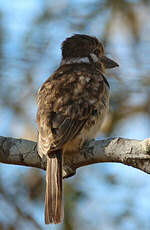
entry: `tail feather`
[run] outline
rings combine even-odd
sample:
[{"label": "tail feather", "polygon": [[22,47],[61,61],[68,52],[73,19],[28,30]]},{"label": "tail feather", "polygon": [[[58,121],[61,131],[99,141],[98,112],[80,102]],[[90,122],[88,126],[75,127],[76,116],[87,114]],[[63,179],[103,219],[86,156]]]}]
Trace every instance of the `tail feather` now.
[{"label": "tail feather", "polygon": [[57,224],[62,222],[63,218],[63,211],[62,194],[63,190],[62,181],[62,153],[60,150],[52,154],[52,156],[48,157],[47,156],[47,161],[46,180],[46,187],[45,206],[45,223],[48,224],[53,223]]}]

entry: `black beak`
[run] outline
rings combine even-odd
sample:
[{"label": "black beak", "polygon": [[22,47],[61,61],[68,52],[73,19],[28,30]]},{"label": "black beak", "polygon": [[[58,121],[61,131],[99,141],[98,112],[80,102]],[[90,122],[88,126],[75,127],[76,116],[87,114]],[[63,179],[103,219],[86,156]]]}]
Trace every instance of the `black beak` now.
[{"label": "black beak", "polygon": [[102,63],[103,63],[105,68],[109,69],[110,68],[114,68],[119,66],[116,62],[105,56],[104,55],[101,59]]}]

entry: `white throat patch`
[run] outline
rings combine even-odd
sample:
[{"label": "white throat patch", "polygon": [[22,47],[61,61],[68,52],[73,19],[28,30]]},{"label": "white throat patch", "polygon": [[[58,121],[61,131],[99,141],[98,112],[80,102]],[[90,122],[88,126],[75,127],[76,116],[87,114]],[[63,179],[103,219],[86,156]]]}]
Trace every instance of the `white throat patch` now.
[{"label": "white throat patch", "polygon": [[[80,63],[90,63],[90,61],[88,57],[80,57],[82,58],[78,57],[77,58],[73,58],[63,59],[62,60],[60,64],[61,65],[69,64]],[[98,62],[98,57],[93,53],[91,53],[90,56],[93,61],[94,62]]]}]

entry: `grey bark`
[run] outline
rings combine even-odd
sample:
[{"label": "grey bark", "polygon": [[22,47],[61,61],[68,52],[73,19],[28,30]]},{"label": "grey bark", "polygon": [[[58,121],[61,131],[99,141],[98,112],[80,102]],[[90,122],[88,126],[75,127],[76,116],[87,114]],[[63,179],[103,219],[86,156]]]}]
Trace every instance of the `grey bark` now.
[{"label": "grey bark", "polygon": [[[140,140],[128,139],[117,137],[113,138],[109,138],[104,140],[93,140],[85,144],[80,151],[73,155],[68,155],[64,157],[63,176],[66,177],[72,176],[76,173],[76,169],[90,164],[106,162],[115,162],[122,163],[126,165],[135,167],[147,173],[150,173],[150,139]],[[18,139],[7,137],[0,137],[0,162],[3,163],[17,165],[27,166],[39,168],[44,169],[46,168],[46,158],[42,159],[38,156],[37,151],[37,143],[32,141],[22,139]]]}]

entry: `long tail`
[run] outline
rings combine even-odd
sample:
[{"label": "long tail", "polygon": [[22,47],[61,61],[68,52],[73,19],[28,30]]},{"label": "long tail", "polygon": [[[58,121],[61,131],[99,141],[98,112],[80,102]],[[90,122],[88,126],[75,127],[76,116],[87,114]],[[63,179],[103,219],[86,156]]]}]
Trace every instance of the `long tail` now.
[{"label": "long tail", "polygon": [[63,218],[63,209],[62,194],[63,190],[62,183],[62,151],[58,150],[48,157],[47,156],[47,161],[46,180],[46,186],[45,205],[45,224],[50,224],[52,223],[57,224],[62,222]]}]

